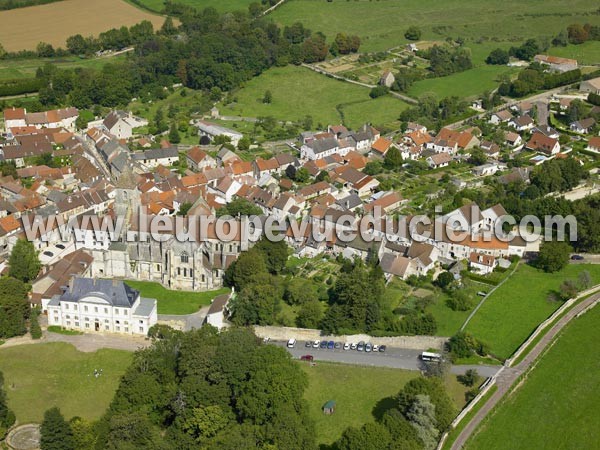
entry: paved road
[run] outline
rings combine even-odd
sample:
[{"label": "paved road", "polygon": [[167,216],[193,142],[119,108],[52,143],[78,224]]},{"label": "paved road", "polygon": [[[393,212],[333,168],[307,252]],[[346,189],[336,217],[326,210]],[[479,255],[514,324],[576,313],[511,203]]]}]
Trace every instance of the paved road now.
[{"label": "paved road", "polygon": [[[304,355],[312,355],[315,361],[321,361],[342,363],[358,365],[394,368],[408,370],[424,370],[423,363],[419,360],[420,350],[408,349],[392,348],[388,346],[385,353],[375,352],[366,353],[354,350],[330,349],[332,350],[308,347],[305,347],[305,342],[298,342],[295,348],[288,348],[288,350],[293,357],[298,359]],[[452,366],[451,372],[457,374],[462,374],[467,370],[473,368],[477,370],[479,374],[486,377],[491,376],[499,370],[502,366]],[[285,347],[286,342],[272,342],[276,345]]]},{"label": "paved road", "polygon": [[451,447],[452,450],[458,450],[464,448],[466,442],[472,435],[482,421],[488,414],[502,399],[506,395],[519,376],[532,367],[536,360],[549,345],[565,326],[581,312],[596,302],[600,300],[600,294],[595,294],[578,304],[570,310],[553,325],[523,360],[515,366],[510,368],[504,367],[498,376],[496,382],[498,389],[481,408],[464,428]]}]

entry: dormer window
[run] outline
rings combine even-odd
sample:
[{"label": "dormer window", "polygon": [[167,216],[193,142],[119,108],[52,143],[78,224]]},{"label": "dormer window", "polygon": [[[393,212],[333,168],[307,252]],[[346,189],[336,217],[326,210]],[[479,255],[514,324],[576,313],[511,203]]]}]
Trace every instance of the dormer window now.
[{"label": "dormer window", "polygon": [[181,263],[188,263],[189,259],[189,256],[186,252],[182,253],[180,257],[181,261]]}]

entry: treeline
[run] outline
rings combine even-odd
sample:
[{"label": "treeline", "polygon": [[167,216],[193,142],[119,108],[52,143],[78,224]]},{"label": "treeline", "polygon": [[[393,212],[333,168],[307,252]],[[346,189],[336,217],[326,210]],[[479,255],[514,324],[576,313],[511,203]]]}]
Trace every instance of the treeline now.
[{"label": "treeline", "polygon": [[166,327],[159,327],[155,334],[160,337],[151,346],[136,353],[132,364],[123,376],[107,412],[97,423],[91,423],[76,417],[67,422],[58,409],[54,408],[46,412],[41,428],[41,448],[66,450],[103,449],[191,450],[200,448],[213,449],[279,449],[302,450],[316,448],[314,426],[309,417],[303,394],[308,384],[306,375],[284,348],[263,344],[250,329],[232,328],[219,333],[215,328],[207,326],[187,333],[176,332]]},{"label": "treeline", "polygon": [[0,97],[18,95],[30,93],[38,92],[43,85],[43,81],[39,79],[31,78],[21,78],[17,79],[13,79],[5,80],[0,81]]},{"label": "treeline", "polygon": [[498,93],[503,96],[522,97],[540,90],[546,90],[575,83],[582,80],[582,74],[580,69],[577,69],[565,72],[556,72],[546,73],[543,66],[539,64],[531,64],[529,68],[522,70],[519,74],[517,79],[511,82],[507,82],[503,83],[499,86]]},{"label": "treeline", "polygon": [[62,0],[2,0],[0,3],[0,10],[9,10],[27,7],[32,6],[42,5],[56,2]]},{"label": "treeline", "polygon": [[440,377],[421,377],[409,381],[392,401],[392,407],[386,409],[376,417],[377,421],[363,425],[361,428],[353,427],[347,428],[340,439],[332,446],[336,450],[390,450],[409,449],[414,450],[435,448],[442,432],[448,429],[456,413],[451,399],[447,393]]},{"label": "treeline", "polygon": [[578,45],[588,41],[596,41],[600,40],[600,26],[594,25],[588,23],[584,24],[574,23],[576,24],[570,24],[565,31],[563,31],[552,40],[552,44],[556,46],[566,46],[568,43]]},{"label": "treeline", "polygon": [[37,75],[44,80],[44,87],[40,92],[40,101],[46,106],[69,104],[82,108],[88,108],[94,104],[109,107],[126,104],[134,97],[145,98],[176,83],[180,83],[189,88],[208,91],[214,96],[237,87],[272,66],[323,60],[329,51],[329,47],[321,33],[313,33],[299,23],[282,30],[274,23],[264,20],[257,20],[244,13],[220,15],[212,7],[199,12],[192,8],[186,8],[180,17],[181,25],[176,31],[163,28],[160,32],[150,35],[148,29],[138,37],[144,41],[137,44],[134,52],[126,61],[107,64],[100,70],[78,68],[61,70],[43,69]]},{"label": "treeline", "polygon": [[423,95],[419,100],[419,104],[403,111],[400,115],[400,120],[404,122],[417,122],[427,126],[428,129],[440,129],[442,125],[451,119],[459,117],[467,112],[470,108],[469,103],[455,96],[451,97],[446,97],[439,101],[434,95]]},{"label": "treeline", "polygon": [[431,73],[436,77],[440,77],[467,70],[473,68],[470,52],[467,48],[461,46],[439,45],[435,45],[428,49],[419,51],[416,53],[422,57],[429,60]]}]

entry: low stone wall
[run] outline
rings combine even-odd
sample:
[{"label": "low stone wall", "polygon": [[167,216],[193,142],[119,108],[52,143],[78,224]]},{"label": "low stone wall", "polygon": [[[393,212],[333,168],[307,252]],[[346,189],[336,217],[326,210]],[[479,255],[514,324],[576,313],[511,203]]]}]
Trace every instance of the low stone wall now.
[{"label": "low stone wall", "polygon": [[379,345],[385,345],[393,347],[421,350],[426,350],[430,348],[442,349],[445,342],[449,339],[445,337],[425,336],[408,336],[386,337],[372,337],[366,334],[333,336],[327,335],[322,335],[320,330],[285,327],[263,326],[255,326],[254,328],[256,335],[262,338],[268,337],[274,340],[285,341],[294,338],[300,341],[315,340],[330,340],[346,342],[356,342],[364,341]]}]

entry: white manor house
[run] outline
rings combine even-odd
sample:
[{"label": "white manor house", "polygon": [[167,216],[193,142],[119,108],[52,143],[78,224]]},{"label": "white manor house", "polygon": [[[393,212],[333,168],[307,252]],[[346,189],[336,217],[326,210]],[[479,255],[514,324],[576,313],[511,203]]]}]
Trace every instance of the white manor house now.
[{"label": "white manor house", "polygon": [[77,277],[70,280],[70,284],[62,294],[54,296],[48,303],[46,307],[48,315],[48,325],[85,332],[118,333],[133,335],[147,335],[149,328],[157,323],[157,299],[142,298],[139,292],[122,281]]}]

